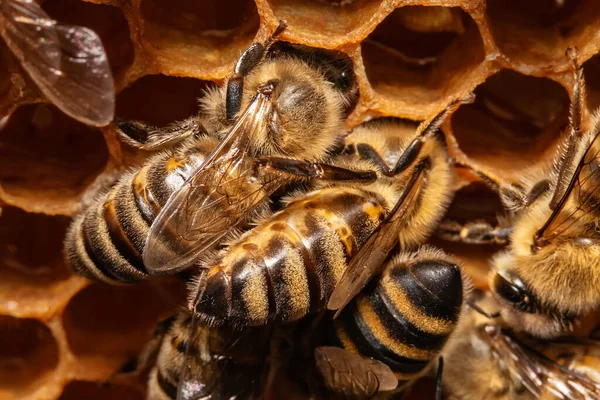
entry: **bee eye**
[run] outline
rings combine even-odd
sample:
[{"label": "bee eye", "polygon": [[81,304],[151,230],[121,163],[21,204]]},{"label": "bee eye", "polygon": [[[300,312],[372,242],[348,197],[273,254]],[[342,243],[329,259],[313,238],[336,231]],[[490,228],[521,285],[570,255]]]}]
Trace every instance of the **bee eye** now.
[{"label": "bee eye", "polygon": [[496,274],[494,281],[494,289],[497,295],[509,302],[513,303],[515,308],[525,312],[534,312],[533,296],[528,290],[525,284],[517,278],[511,281],[508,280],[499,274]]}]

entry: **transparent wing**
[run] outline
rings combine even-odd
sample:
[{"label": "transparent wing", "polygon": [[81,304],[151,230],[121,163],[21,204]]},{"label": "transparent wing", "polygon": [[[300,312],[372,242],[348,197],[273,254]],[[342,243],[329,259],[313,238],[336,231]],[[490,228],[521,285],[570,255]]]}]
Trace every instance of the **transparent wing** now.
[{"label": "transparent wing", "polygon": [[[564,194],[548,219],[542,227],[536,234],[536,242],[541,245],[548,243],[553,239],[568,232],[572,226],[591,210],[600,206],[597,201],[600,196],[600,131],[592,140],[577,167]],[[566,212],[564,207],[570,199],[575,199],[577,206]]]},{"label": "transparent wing", "polygon": [[560,365],[536,351],[521,344],[501,330],[497,330],[492,339],[492,345],[506,364],[512,374],[518,378],[529,391],[539,399],[551,392],[558,399],[562,400],[573,399],[581,399],[590,400],[600,398],[600,383],[593,381],[584,375]]},{"label": "transparent wing", "polygon": [[369,358],[365,358],[341,348],[328,346],[322,346],[315,349],[315,360],[317,369],[323,378],[328,389],[334,392],[346,395],[352,398],[370,398],[378,392],[392,390],[396,388],[398,384],[398,379],[387,365],[379,361]]},{"label": "transparent wing", "polygon": [[327,307],[331,310],[336,310],[335,318],[341,311],[362,289],[368,283],[372,276],[376,275],[383,267],[386,259],[398,241],[398,232],[404,222],[402,218],[408,205],[412,203],[420,191],[422,183],[425,164],[419,163],[414,168],[410,179],[403,193],[387,217],[370,236],[365,243],[351,260],[348,266],[334,290],[329,300]]},{"label": "transparent wing", "polygon": [[78,26],[62,25],[51,19],[34,0],[4,0],[0,5],[0,20],[2,36],[23,67],[45,96],[66,114],[86,124],[97,126],[107,125],[113,118],[115,101],[112,75],[103,45],[97,34],[88,28]]},{"label": "transparent wing", "polygon": [[258,129],[263,129],[263,121],[270,108],[270,99],[259,93],[244,112],[235,125],[221,143],[182,187],[171,196],[152,225],[147,239],[143,259],[146,267],[151,274],[173,273],[188,267],[198,260],[199,256],[240,223],[270,195],[288,179],[286,176],[265,171],[253,171],[253,158],[248,155],[248,146]]}]

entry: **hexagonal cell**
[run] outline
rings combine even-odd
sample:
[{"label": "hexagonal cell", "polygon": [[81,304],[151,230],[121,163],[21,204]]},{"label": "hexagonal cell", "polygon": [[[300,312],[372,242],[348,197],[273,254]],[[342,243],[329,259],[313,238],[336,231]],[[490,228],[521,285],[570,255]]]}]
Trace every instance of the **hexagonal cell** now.
[{"label": "hexagonal cell", "polygon": [[95,4],[78,0],[48,0],[43,3],[43,8],[51,17],[64,24],[81,25],[94,30],[101,38],[107,54],[113,73],[117,79],[124,70],[133,63],[134,55],[134,49],[131,41],[127,21],[119,8],[107,5]]},{"label": "hexagonal cell", "polygon": [[177,307],[181,305],[186,292],[183,282],[174,280],[162,283],[154,282],[146,282],[133,286],[113,286],[94,284],[87,287],[72,298],[63,313],[63,323],[70,349],[79,358],[101,357],[105,359],[117,359],[122,362],[136,355],[151,337],[154,327],[159,320],[175,313]]},{"label": "hexagonal cell", "polygon": [[375,91],[394,104],[393,109],[407,117],[423,118],[435,111],[448,96],[462,90],[468,90],[468,86],[478,79],[473,77],[485,57],[483,43],[478,28],[470,16],[458,8],[415,6],[405,6],[395,10],[382,22],[361,46],[367,76]]},{"label": "hexagonal cell", "polygon": [[266,0],[270,8],[278,20],[285,20],[289,26],[285,34],[302,43],[325,48],[333,49],[346,43],[359,42],[375,27],[379,19],[384,17],[386,11],[381,9],[383,0],[360,0],[340,2],[332,2],[309,0],[304,0],[291,2],[284,0]]},{"label": "hexagonal cell", "polygon": [[219,1],[215,0],[195,1],[150,0],[142,2],[141,6],[143,34],[142,38],[160,64],[160,71],[164,74],[203,78],[222,78],[229,72],[229,66],[236,61],[240,54],[252,41],[259,27],[259,19],[255,4],[252,0]]},{"label": "hexagonal cell", "polygon": [[52,106],[41,104],[22,106],[13,113],[4,128],[0,132],[0,195],[6,203],[18,206],[29,211],[51,214],[73,214],[76,210],[79,198],[89,182],[104,168],[108,158],[108,152],[101,132],[86,126],[68,117]]},{"label": "hexagonal cell", "polygon": [[120,385],[112,385],[108,386],[97,382],[75,381],[70,381],[65,387],[62,394],[59,398],[59,400],[79,400],[83,399],[90,400],[103,400],[107,399],[116,400],[140,400],[144,398],[143,393],[136,389],[128,386]]},{"label": "hexagonal cell", "polygon": [[121,118],[145,121],[157,126],[164,126],[175,121],[184,119],[199,112],[198,99],[203,96],[205,90],[214,83],[191,78],[180,78],[161,75],[148,75],[138,80],[128,88],[122,91],[117,97],[115,114]]},{"label": "hexagonal cell", "polygon": [[587,105],[590,111],[595,111],[600,105],[600,53],[594,56],[584,63],[583,66],[586,83],[587,97]]},{"label": "hexagonal cell", "polygon": [[30,391],[38,388],[56,366],[59,358],[57,345],[49,329],[39,321],[31,319],[21,319],[5,316],[0,316],[0,398],[22,398]]},{"label": "hexagonal cell", "polygon": [[0,217],[0,308],[5,301],[22,302],[27,302],[40,297],[40,290],[50,291],[50,286],[66,279],[69,275],[62,259],[62,242],[68,223],[68,218],[46,216],[41,214],[31,214],[13,207],[3,207]]},{"label": "hexagonal cell", "polygon": [[566,90],[559,84],[549,79],[531,77],[509,70],[503,70],[490,77],[475,90],[475,103],[461,106],[453,115],[451,121],[452,130],[461,150],[484,170],[491,170],[499,176],[507,179],[518,180],[522,170],[543,162],[550,162],[556,151],[561,132],[567,124],[570,101]]},{"label": "hexagonal cell", "polygon": [[593,0],[532,0],[521,2],[509,0],[488,0],[486,12],[493,37],[499,48],[510,58],[512,62],[536,65],[565,64],[570,63],[565,56],[566,47],[575,45],[583,51],[589,46],[597,46],[594,40],[600,27],[600,2]]}]

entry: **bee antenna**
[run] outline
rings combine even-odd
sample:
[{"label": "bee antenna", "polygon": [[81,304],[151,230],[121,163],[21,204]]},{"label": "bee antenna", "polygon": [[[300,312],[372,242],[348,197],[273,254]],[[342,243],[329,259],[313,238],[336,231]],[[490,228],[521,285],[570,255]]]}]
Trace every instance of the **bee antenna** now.
[{"label": "bee antenna", "polygon": [[490,319],[494,319],[500,317],[501,313],[500,311],[493,313],[489,313],[484,310],[475,303],[475,301],[471,300],[468,303],[469,307],[471,308],[480,314]]}]

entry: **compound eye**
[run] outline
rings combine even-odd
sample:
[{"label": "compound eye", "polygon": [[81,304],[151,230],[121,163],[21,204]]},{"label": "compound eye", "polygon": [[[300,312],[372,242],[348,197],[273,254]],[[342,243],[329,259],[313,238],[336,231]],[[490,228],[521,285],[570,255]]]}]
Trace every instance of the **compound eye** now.
[{"label": "compound eye", "polygon": [[523,282],[517,278],[510,280],[507,279],[500,274],[496,274],[494,281],[494,290],[496,294],[514,305],[515,308],[525,312],[534,312],[533,301],[533,297],[529,292]]}]

